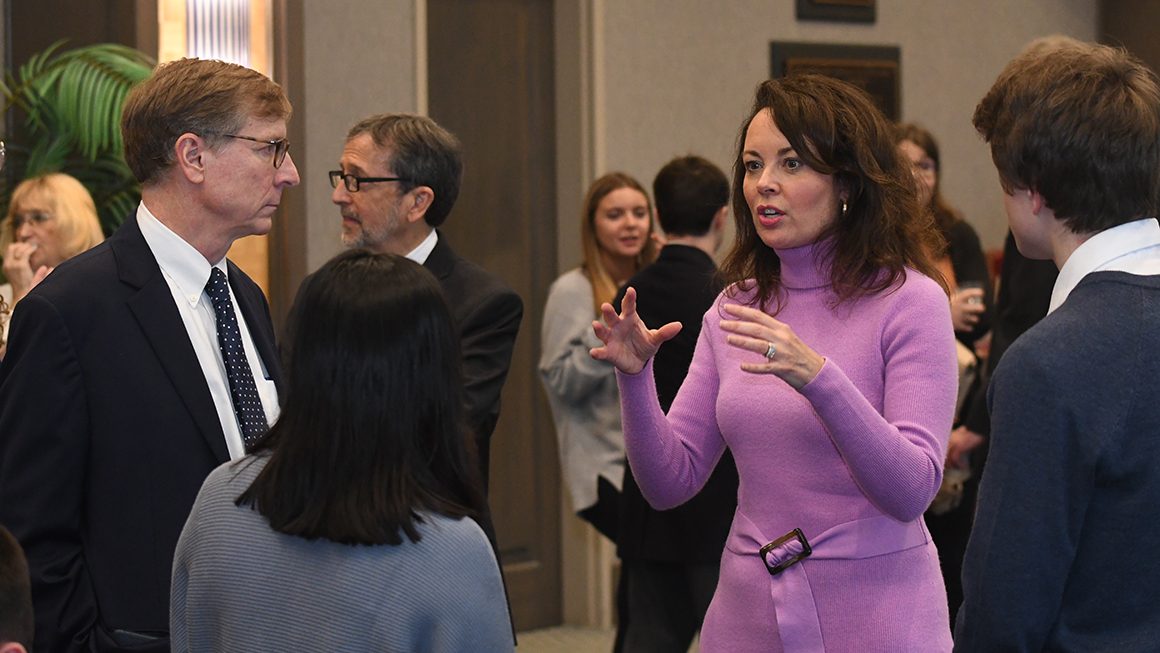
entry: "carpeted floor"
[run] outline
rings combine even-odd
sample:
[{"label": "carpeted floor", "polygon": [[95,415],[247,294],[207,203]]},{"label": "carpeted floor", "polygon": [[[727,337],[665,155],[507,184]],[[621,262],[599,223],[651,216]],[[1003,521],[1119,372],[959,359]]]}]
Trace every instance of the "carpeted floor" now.
[{"label": "carpeted floor", "polygon": [[[616,632],[612,629],[587,628],[581,627],[560,626],[544,629],[519,632],[517,653],[610,653]],[[698,653],[698,646],[695,640],[688,653]]]},{"label": "carpeted floor", "polygon": [[518,633],[518,653],[611,653],[615,633],[614,629],[608,629],[562,626],[528,631]]}]

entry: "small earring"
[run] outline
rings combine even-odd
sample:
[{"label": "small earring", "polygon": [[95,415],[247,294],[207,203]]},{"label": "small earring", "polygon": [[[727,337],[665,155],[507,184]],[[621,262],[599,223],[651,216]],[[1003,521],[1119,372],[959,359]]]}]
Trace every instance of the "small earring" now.
[{"label": "small earring", "polygon": [[847,200],[843,199],[841,204],[840,219],[844,219],[847,216],[848,210]]}]

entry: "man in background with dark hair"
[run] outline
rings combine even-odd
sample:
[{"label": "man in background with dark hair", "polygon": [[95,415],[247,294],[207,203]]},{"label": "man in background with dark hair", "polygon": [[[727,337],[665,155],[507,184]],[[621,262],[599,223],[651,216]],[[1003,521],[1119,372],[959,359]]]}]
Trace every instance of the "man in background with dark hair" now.
[{"label": "man in background with dark hair", "polygon": [[254,70],[220,61],[183,59],[162,64],[127,96],[121,122],[126,162],[142,186],[142,202],[107,241],[59,266],[18,304],[13,316],[8,351],[0,367],[0,520],[22,543],[30,568],[35,612],[37,653],[123,651],[168,652],[170,581],[176,544],[204,479],[219,465],[242,456],[277,417],[281,373],[268,306],[261,289],[225,257],[235,239],[269,232],[283,191],[300,182],[285,139],[291,107],[281,87]]},{"label": "man in background with dark hair", "polygon": [[[464,366],[466,417],[475,437],[485,495],[488,481],[490,440],[500,413],[500,396],[508,371],[523,312],[522,300],[500,277],[457,255],[437,228],[446,220],[458,196],[462,172],[461,148],[456,138],[429,118],[402,113],[369,117],[350,129],[338,171],[331,172],[332,200],[341,210],[344,245],[404,256],[426,267],[440,282],[460,336]],[[483,527],[495,541],[489,523]]]},{"label": "man in background with dark hair", "polygon": [[[627,602],[627,624],[620,624],[624,653],[661,652],[685,653],[700,627],[717,585],[721,554],[736,508],[738,477],[731,453],[727,449],[700,493],[681,507],[665,511],[653,510],[640,491],[628,466],[625,470],[618,553],[623,562],[621,595]],[[627,287],[638,290],[637,311],[648,329],[676,321],[683,325],[680,333],[660,347],[653,364],[660,406],[667,412],[687,373],[699,334],[702,318],[722,290],[712,255],[721,245],[729,198],[729,182],[721,169],[697,155],[673,159],[660,170],[653,183],[657,217],[668,239],[656,262],[640,271],[621,289],[613,305],[618,313]]]},{"label": "man in background with dark hair", "polygon": [[1154,651],[1160,626],[1160,566],[1151,562],[1160,544],[1160,526],[1150,517],[1160,502],[1160,376],[1160,227],[1156,220],[1160,190],[1160,89],[1155,75],[1141,61],[1123,51],[1099,45],[1071,42],[1027,50],[1008,65],[975,110],[974,126],[990,145],[1001,183],[1010,228],[1020,252],[1031,259],[1050,259],[1060,268],[1046,316],[1017,339],[999,362],[989,389],[992,427],[989,454],[980,489],[977,513],[963,568],[964,602],[957,618],[955,651]]},{"label": "man in background with dark hair", "polygon": [[0,653],[26,653],[31,650],[34,632],[34,619],[28,566],[19,544],[6,528],[0,525]]}]

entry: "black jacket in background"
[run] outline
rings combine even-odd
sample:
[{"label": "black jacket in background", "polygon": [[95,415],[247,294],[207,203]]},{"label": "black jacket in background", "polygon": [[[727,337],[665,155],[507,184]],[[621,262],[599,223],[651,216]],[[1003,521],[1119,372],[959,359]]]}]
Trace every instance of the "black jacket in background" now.
[{"label": "black jacket in background", "polygon": [[[622,495],[622,507],[618,555],[625,560],[647,560],[659,562],[715,562],[719,560],[731,525],[737,502],[738,475],[731,453],[726,450],[702,490],[691,500],[673,510],[657,511],[650,507],[636,483],[630,467],[626,466]],[[712,257],[697,248],[680,245],[667,245],[662,250],[656,262],[637,273],[618,294],[614,304],[618,313],[627,287],[636,288],[638,314],[650,329],[676,320],[684,326],[677,336],[662,345],[654,359],[654,373],[660,406],[667,412],[688,372],[705,312],[710,309],[722,289]]]},{"label": "black jacket in background", "polygon": [[992,330],[992,338],[986,373],[981,379],[981,391],[972,394],[962,412],[962,422],[970,431],[988,437],[991,429],[986,397],[986,384],[1007,348],[1021,335],[1046,315],[1058,271],[1052,260],[1030,260],[1019,253],[1013,235],[1008,231],[1005,245]]},{"label": "black jacket in background", "polygon": [[956,338],[973,351],[975,343],[991,329],[991,315],[994,303],[994,295],[988,265],[978,235],[970,224],[963,220],[958,220],[947,232],[947,251],[957,283],[972,282],[982,283],[984,291],[984,305],[986,310],[980,315],[980,319],[970,331],[956,333]]}]

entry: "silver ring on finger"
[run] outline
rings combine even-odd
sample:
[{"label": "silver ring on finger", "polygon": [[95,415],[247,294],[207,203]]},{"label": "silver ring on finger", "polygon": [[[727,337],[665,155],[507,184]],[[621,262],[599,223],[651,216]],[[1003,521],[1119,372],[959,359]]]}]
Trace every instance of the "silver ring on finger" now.
[{"label": "silver ring on finger", "polygon": [[771,360],[775,357],[776,351],[774,344],[771,342],[767,342],[767,348],[764,354],[764,356],[767,360]]}]

